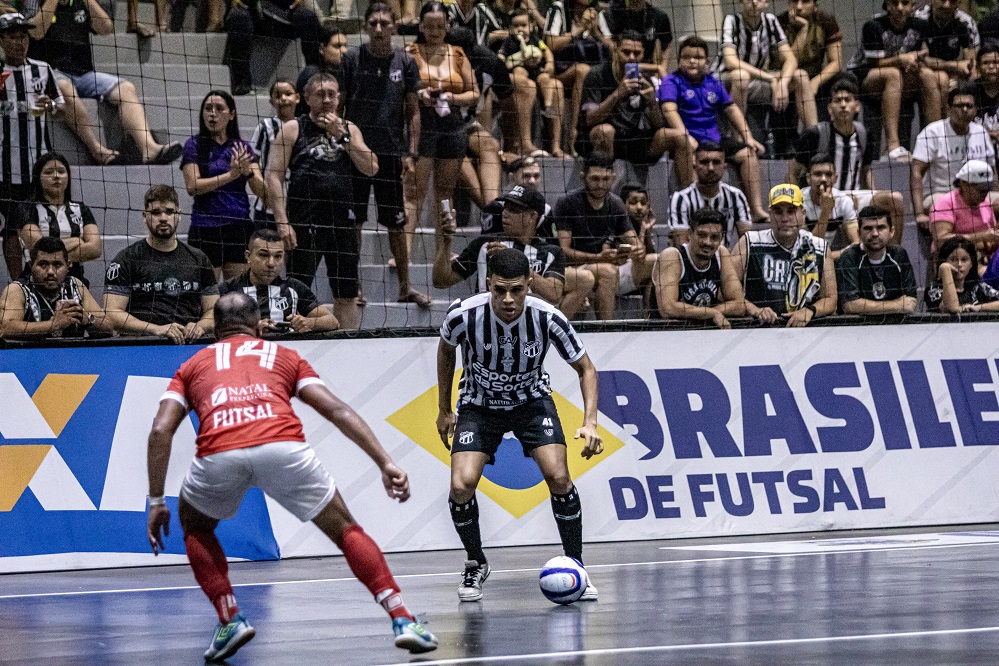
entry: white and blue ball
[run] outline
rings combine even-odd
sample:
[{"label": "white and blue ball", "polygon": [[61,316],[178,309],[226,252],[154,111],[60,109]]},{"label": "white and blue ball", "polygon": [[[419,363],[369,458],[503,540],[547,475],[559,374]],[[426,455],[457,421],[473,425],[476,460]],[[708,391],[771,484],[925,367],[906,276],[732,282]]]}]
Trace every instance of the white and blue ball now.
[{"label": "white and blue ball", "polygon": [[582,564],[576,559],[566,556],[557,556],[545,563],[541,570],[539,583],[542,592],[549,601],[558,604],[570,604],[580,599],[588,584],[588,576]]}]

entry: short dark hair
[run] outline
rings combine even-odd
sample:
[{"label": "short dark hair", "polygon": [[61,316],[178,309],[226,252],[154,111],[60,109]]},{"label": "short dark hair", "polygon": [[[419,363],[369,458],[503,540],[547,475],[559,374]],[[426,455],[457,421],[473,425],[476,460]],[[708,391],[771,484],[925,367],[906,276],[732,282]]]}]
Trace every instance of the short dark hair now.
[{"label": "short dark hair", "polygon": [[615,44],[620,45],[621,42],[626,41],[634,41],[642,44],[644,50],[644,43],[642,35],[638,31],[631,29],[625,29],[614,39]]},{"label": "short dark hair", "polygon": [[888,211],[879,206],[873,205],[869,205],[862,208],[858,214],[858,220],[862,223],[863,220],[876,220],[886,218],[890,227],[892,226],[892,219]]},{"label": "short dark hair", "polygon": [[150,187],[144,195],[144,208],[148,207],[150,203],[159,201],[172,203],[179,208],[179,198],[176,189],[169,185],[163,184],[157,184]]},{"label": "short dark hair", "polygon": [[318,72],[309,78],[304,88],[304,93],[308,98],[314,90],[325,83],[332,82],[336,83],[338,92],[340,89],[339,80],[334,74],[327,72]]},{"label": "short dark hair", "polygon": [[513,18],[521,16],[527,16],[530,20],[530,13],[526,8],[522,7],[516,7],[510,14],[510,20],[512,21]]},{"label": "short dark hair", "polygon": [[228,330],[236,328],[247,327],[255,328],[260,318],[259,307],[256,300],[242,291],[234,291],[222,295],[216,302],[213,309],[215,326],[217,337],[222,337]]},{"label": "short dark hair", "polygon": [[60,237],[44,236],[37,240],[29,252],[30,263],[33,264],[40,253],[56,254],[57,253],[62,254],[64,259],[68,264],[68,252],[64,242]]},{"label": "short dark hair", "polygon": [[724,153],[724,150],[720,143],[710,140],[706,140],[698,143],[698,146],[694,154],[701,152],[719,152]]},{"label": "short dark hair", "polygon": [[830,100],[839,92],[848,92],[855,98],[860,99],[860,90],[858,85],[853,81],[851,77],[843,76],[831,86],[830,95]]},{"label": "short dark hair", "polygon": [[981,48],[978,51],[976,55],[976,64],[980,66],[984,55],[992,53],[999,53],[999,41],[992,39],[983,40]]},{"label": "short dark hair", "polygon": [[640,184],[632,183],[622,186],[620,193],[620,198],[626,203],[631,194],[637,193],[644,194],[648,197],[648,191],[646,187]]},{"label": "short dark hair", "polygon": [[959,96],[970,96],[975,99],[976,93],[976,88],[975,84],[969,81],[960,80],[948,93],[947,98],[948,106],[952,106],[956,97]]},{"label": "short dark hair", "polygon": [[534,157],[530,156],[526,156],[522,157],[519,157],[506,165],[505,169],[507,173],[514,173],[529,166],[533,166],[538,164],[538,160]]},{"label": "short dark hair", "polygon": [[600,151],[595,151],[584,158],[582,171],[584,175],[592,168],[605,168],[612,169],[614,160],[613,156]]},{"label": "short dark hair", "polygon": [[698,48],[703,50],[707,57],[709,53],[709,48],[707,43],[704,39],[697,35],[690,35],[680,41],[677,53],[678,55],[682,53],[685,48]]},{"label": "short dark hair", "polygon": [[530,276],[530,262],[524,253],[516,249],[508,248],[495,253],[488,259],[487,270],[488,277],[493,275],[505,279],[514,279]]},{"label": "short dark hair", "polygon": [[389,14],[395,23],[398,19],[391,6],[384,2],[382,2],[377,0],[369,5],[364,14],[364,21],[366,22],[373,15],[377,13],[384,13]]},{"label": "short dark hair", "polygon": [[56,161],[61,163],[67,171],[68,178],[64,196],[66,201],[70,201],[72,197],[71,191],[72,183],[72,170],[66,157],[60,153],[56,152],[47,152],[39,157],[34,164],[32,170],[32,176],[34,197],[37,202],[44,202],[44,195],[41,184],[40,177],[42,171],[49,162]]},{"label": "short dark hair", "polygon": [[320,23],[318,34],[318,46],[326,46],[332,38],[342,33],[341,31],[334,21],[325,21]]},{"label": "short dark hair", "polygon": [[813,155],[809,162],[809,170],[813,167],[820,164],[833,164],[835,169],[835,162],[832,156],[827,153],[820,152]]},{"label": "short dark hair", "polygon": [[708,224],[717,224],[721,226],[723,239],[727,234],[728,230],[728,219],[726,215],[720,211],[709,207],[703,207],[693,212],[689,219],[689,226],[692,231],[700,226]]},{"label": "short dark hair", "polygon": [[254,231],[251,235],[248,242],[248,248],[254,240],[261,240],[267,243],[282,242],[282,238],[278,232],[272,229],[266,228],[262,228]]},{"label": "short dark hair", "polygon": [[276,86],[280,84],[285,84],[290,86],[292,90],[297,92],[296,86],[294,82],[287,78],[277,78],[271,86],[269,90],[269,97],[273,97],[275,93]]}]

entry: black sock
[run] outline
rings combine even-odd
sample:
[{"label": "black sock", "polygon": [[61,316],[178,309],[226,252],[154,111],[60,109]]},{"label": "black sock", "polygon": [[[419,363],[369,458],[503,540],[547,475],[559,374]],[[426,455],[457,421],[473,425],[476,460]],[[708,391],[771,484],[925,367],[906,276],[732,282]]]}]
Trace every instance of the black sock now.
[{"label": "black sock", "polygon": [[565,555],[576,559],[582,562],[582,509],[578,491],[574,485],[567,494],[551,494],[552,509],[560,535]]},{"label": "black sock", "polygon": [[466,550],[469,560],[474,560],[482,564],[487,561],[483,552],[479,524],[479,514],[478,505],[474,495],[466,504],[459,504],[449,497],[449,507],[453,523],[463,545]]}]

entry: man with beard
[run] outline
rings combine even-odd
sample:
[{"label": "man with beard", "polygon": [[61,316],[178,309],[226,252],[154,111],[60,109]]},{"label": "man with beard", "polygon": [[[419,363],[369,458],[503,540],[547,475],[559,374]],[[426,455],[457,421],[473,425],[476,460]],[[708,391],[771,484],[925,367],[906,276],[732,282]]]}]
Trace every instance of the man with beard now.
[{"label": "man with beard", "polygon": [[890,244],[893,236],[892,223],[887,211],[875,206],[868,206],[860,211],[859,231],[861,243],[852,245],[844,250],[835,264],[841,310],[847,314],[874,314],[911,313],[915,311],[917,290],[914,272],[905,249],[900,246]]},{"label": "man with beard", "polygon": [[726,214],[711,208],[700,208],[689,217],[689,241],[678,247],[667,248],[660,254],[656,268],[656,294],[660,313],[665,318],[701,320],[709,320],[720,329],[732,328],[727,317],[745,315],[745,305],[742,288],[728,251],[722,244],[728,224]]},{"label": "man with beard", "polygon": [[701,141],[695,152],[694,169],[697,177],[694,183],[672,195],[669,213],[669,222],[673,247],[679,247],[688,241],[690,232],[690,221],[693,213],[703,208],[710,208],[721,212],[726,218],[726,237],[722,240],[726,247],[733,247],[752,225],[750,206],[746,196],[742,191],[722,182],[727,172],[727,166],[724,149],[721,144],[711,141]]},{"label": "man with beard", "polygon": [[212,309],[219,293],[210,259],[201,251],[177,240],[177,229],[180,218],[179,199],[175,189],[167,185],[153,185],[144,195],[144,214],[148,236],[120,251],[108,266],[105,283],[105,309],[113,328],[123,334],[148,334],[165,336],[178,345],[191,342],[213,331]]},{"label": "man with beard", "polygon": [[732,254],[736,274],[743,280],[747,313],[763,325],[771,325],[781,319],[785,319],[787,327],[805,327],[816,317],[826,316],[835,312],[837,301],[834,261],[828,254],[825,240],[814,236],[803,228],[803,199],[801,191],[796,185],[780,184],[770,190],[770,229],[748,232],[739,242]]},{"label": "man with beard", "polygon": [[51,337],[82,337],[85,331],[95,325],[104,326],[104,313],[81,280],[69,275],[69,258],[63,239],[56,237],[43,237],[38,240],[30,251],[30,273],[9,285],[0,297],[0,336],[4,339],[25,339]]}]

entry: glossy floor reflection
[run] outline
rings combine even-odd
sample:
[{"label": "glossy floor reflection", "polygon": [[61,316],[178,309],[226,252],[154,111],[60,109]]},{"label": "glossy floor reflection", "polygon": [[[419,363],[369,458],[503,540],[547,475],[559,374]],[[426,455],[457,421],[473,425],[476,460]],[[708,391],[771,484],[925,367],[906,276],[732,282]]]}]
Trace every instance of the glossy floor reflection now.
[{"label": "glossy floor reflection", "polygon": [[[599,603],[556,608],[537,589],[537,567],[556,552],[555,546],[487,550],[494,568],[481,603],[459,604],[455,593],[463,555],[453,551],[388,556],[410,609],[427,614],[442,644],[438,651],[415,658],[392,647],[390,624],[339,557],[231,565],[239,605],[257,629],[257,637],[232,659],[231,664],[388,664],[399,663],[591,665],[674,664],[999,664],[999,591],[996,586],[999,534],[988,525],[977,530],[862,532],[764,538],[600,544],[586,546],[587,565],[601,595]],[[214,614],[185,566],[160,568],[0,576],[0,663],[115,664],[199,664],[214,624]]]}]

